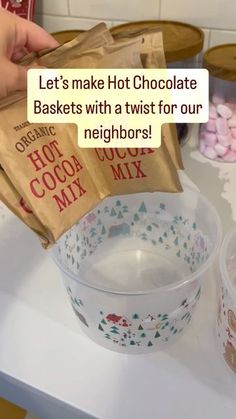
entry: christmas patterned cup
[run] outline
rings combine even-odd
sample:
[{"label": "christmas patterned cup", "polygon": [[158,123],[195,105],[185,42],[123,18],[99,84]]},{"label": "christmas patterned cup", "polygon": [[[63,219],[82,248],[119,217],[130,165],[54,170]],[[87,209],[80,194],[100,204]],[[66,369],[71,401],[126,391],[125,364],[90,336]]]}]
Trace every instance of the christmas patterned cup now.
[{"label": "christmas patterned cup", "polygon": [[220,350],[228,367],[236,374],[236,229],[228,233],[224,240],[220,253],[220,270],[221,274],[218,312],[217,321],[217,330],[220,346]]},{"label": "christmas patterned cup", "polygon": [[109,349],[127,353],[141,353],[150,352],[166,346],[180,335],[190,321],[193,310],[200,296],[201,282],[204,274],[216,255],[221,239],[221,225],[216,211],[202,195],[189,187],[185,187],[183,193],[172,194],[168,193],[146,193],[107,198],[60,239],[53,249],[53,258],[63,274],[64,280],[74,311],[87,335],[97,343]]}]

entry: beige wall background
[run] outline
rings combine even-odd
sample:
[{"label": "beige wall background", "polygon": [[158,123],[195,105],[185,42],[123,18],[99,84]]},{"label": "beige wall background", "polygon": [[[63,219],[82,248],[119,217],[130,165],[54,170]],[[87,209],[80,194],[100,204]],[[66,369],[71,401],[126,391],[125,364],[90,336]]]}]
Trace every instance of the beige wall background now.
[{"label": "beige wall background", "polygon": [[105,21],[109,26],[133,20],[160,19],[169,19],[178,20],[194,24],[203,28],[205,33],[205,49],[216,44],[229,43],[236,43],[236,0],[36,0],[36,15],[35,19],[37,23],[44,27],[47,31],[51,32],[69,29],[88,29],[101,21]]}]

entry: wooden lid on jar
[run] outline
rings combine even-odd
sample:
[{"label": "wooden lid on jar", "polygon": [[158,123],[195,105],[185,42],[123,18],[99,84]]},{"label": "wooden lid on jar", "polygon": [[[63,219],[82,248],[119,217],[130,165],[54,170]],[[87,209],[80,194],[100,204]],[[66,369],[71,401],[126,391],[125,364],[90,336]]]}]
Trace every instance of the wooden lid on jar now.
[{"label": "wooden lid on jar", "polygon": [[230,81],[236,81],[236,44],[222,44],[209,49],[205,53],[203,59],[203,66],[208,69],[211,76],[222,79]]},{"label": "wooden lid on jar", "polygon": [[197,55],[203,49],[204,35],[202,30],[192,25],[176,21],[154,20],[144,21],[132,22],[112,27],[110,31],[115,38],[126,37],[132,35],[141,30],[147,30],[154,29],[162,31],[163,37],[164,50],[167,63],[171,62],[180,61]]},{"label": "wooden lid on jar", "polygon": [[65,31],[61,31],[52,33],[52,36],[61,44],[63,44],[70,41],[76,37],[81,33],[85,31],[81,30],[67,30]]}]

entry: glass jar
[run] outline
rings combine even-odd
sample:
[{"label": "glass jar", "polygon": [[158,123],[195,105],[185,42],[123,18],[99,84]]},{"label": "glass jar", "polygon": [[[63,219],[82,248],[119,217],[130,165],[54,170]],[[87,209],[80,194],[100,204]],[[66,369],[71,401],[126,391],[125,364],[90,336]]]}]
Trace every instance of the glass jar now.
[{"label": "glass jar", "polygon": [[[144,29],[156,28],[161,30],[163,34],[163,43],[167,66],[169,68],[196,68],[201,66],[202,58],[202,51],[204,39],[204,34],[201,29],[185,23],[172,21],[158,20],[153,20],[151,21],[144,21],[132,22],[112,27],[111,32],[114,38],[124,37],[129,34]],[[180,123],[176,125],[179,142],[182,146],[189,139],[192,131],[192,125],[184,123]]]},{"label": "glass jar", "polygon": [[219,161],[232,162],[236,162],[236,44],[226,44],[214,47],[205,52],[203,59],[203,66],[209,70],[210,79],[209,118],[208,122],[200,125],[199,136],[199,148],[201,153],[210,159]]}]

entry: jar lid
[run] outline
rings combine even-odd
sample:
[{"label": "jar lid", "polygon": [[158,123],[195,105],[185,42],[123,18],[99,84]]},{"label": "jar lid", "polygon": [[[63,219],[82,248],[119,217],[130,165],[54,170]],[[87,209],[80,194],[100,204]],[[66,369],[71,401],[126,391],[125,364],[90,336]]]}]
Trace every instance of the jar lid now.
[{"label": "jar lid", "polygon": [[81,30],[64,30],[66,31],[61,31],[52,33],[52,36],[61,44],[63,44],[70,41],[80,34],[81,33],[85,31]]},{"label": "jar lid", "polygon": [[214,77],[226,80],[232,81],[236,81],[236,44],[222,44],[224,45],[219,45],[215,47],[211,48],[205,52],[203,59],[203,66],[209,70],[210,75],[214,76]]},{"label": "jar lid", "polygon": [[110,30],[113,36],[116,38],[130,34],[143,29],[150,29],[155,28],[162,31],[165,56],[167,62],[173,62],[183,60],[194,56],[200,52],[203,48],[204,34],[202,30],[192,25],[176,21],[154,20],[144,21],[132,22],[112,27]]}]

